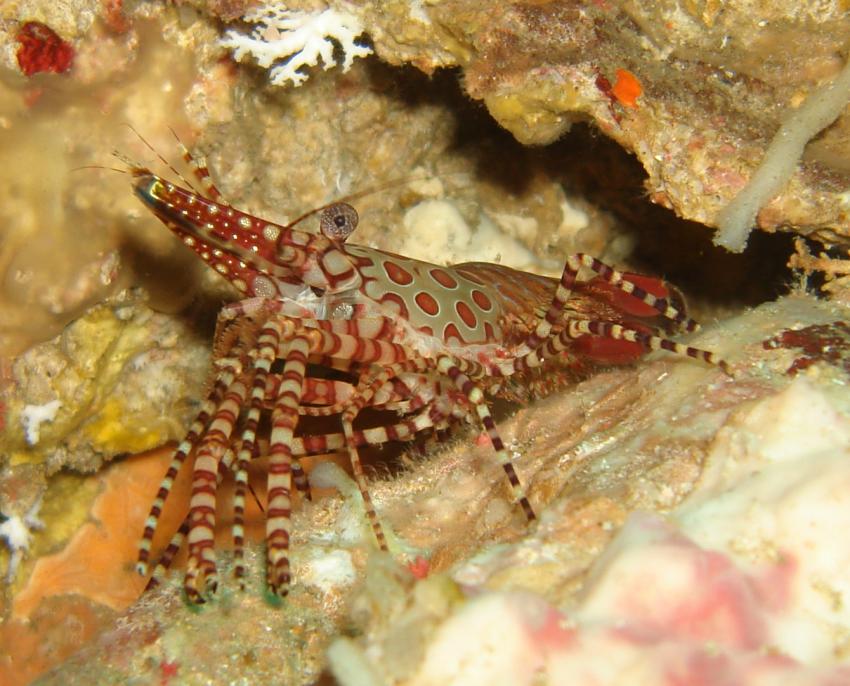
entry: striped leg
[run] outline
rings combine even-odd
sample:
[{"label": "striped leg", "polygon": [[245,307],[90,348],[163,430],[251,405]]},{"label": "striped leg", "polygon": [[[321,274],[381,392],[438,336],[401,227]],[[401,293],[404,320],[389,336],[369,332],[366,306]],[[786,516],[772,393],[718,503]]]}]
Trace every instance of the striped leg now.
[{"label": "striped leg", "polygon": [[582,336],[588,335],[602,337],[617,340],[623,340],[640,344],[647,351],[664,350],[680,356],[684,356],[703,361],[709,364],[717,366],[726,373],[730,374],[727,362],[711,352],[682,344],[667,338],[657,336],[604,321],[588,320],[570,320],[567,329],[561,332],[557,338],[558,346],[564,349],[568,347],[570,341]]},{"label": "striped leg", "polygon": [[[354,401],[356,394],[360,392],[359,388],[347,382],[307,378],[305,382],[305,389],[303,399],[305,406],[300,407],[300,414],[307,416],[328,416],[340,413]],[[380,406],[389,409],[394,409],[390,405],[401,407],[402,403],[409,401],[413,394],[407,385],[399,379],[393,378],[388,380],[381,388],[376,391],[370,405],[374,407]],[[424,385],[428,383],[426,376],[421,376],[418,383]]]},{"label": "striped leg", "polygon": [[321,454],[343,450],[349,447],[378,446],[391,441],[406,442],[416,439],[417,434],[442,426],[447,423],[449,416],[439,410],[431,403],[426,408],[413,416],[389,425],[352,431],[349,437],[342,433],[334,433],[293,438],[293,455]]},{"label": "striped leg", "polygon": [[296,488],[305,500],[312,501],[312,494],[309,480],[299,460],[294,452],[293,457],[295,458],[292,464],[293,481]]},{"label": "striped leg", "polygon": [[145,588],[146,591],[151,589],[159,585],[170,567],[175,557],[179,551],[188,532],[189,528],[189,519],[187,515],[183,520],[156,563],[154,570]]},{"label": "striped leg", "polygon": [[667,338],[661,337],[606,321],[573,319],[569,321],[567,328],[550,338],[537,350],[517,359],[514,364],[518,370],[527,367],[538,366],[544,360],[556,357],[564,352],[574,349],[576,339],[587,336],[626,341],[638,344],[646,351],[664,350],[680,356],[686,356],[717,366],[726,373],[730,373],[727,362],[710,352],[682,344]]},{"label": "striped leg", "polygon": [[461,369],[461,361],[447,355],[440,355],[437,359],[437,368],[439,372],[449,378],[461,393],[475,409],[477,414],[489,437],[498,459],[506,474],[512,489],[514,498],[521,506],[528,520],[534,520],[536,516],[529,502],[523,487],[518,477],[502,440],[498,433],[496,426],[488,407],[483,393]]},{"label": "striped leg", "polygon": [[[269,410],[273,409],[281,379],[279,375],[271,374],[267,369],[265,372],[265,393],[260,406],[261,410]],[[298,459],[295,459],[292,465],[293,479],[295,486],[302,494],[307,501],[312,499],[309,481]],[[250,459],[260,457],[259,444],[254,440]],[[304,454],[303,452],[294,451],[294,456]],[[298,441],[301,439],[293,439],[293,441]],[[309,380],[305,378],[305,382]]]},{"label": "striped leg", "polygon": [[425,371],[433,366],[432,361],[421,359],[409,359],[379,368],[379,374],[364,372],[357,386],[350,391],[344,400],[325,406],[305,408],[301,410],[303,414],[313,416],[329,416],[341,413],[353,406],[361,409],[367,405],[373,406],[382,405],[395,400],[403,400],[408,398],[395,397],[394,392],[407,387],[401,382],[396,383],[398,375],[406,373]]},{"label": "striped leg", "polygon": [[193,469],[192,493],[190,502],[188,542],[189,553],[184,588],[190,601],[197,603],[204,602],[201,585],[206,593],[214,593],[217,587],[217,578],[215,562],[214,540],[216,509],[216,494],[220,462],[228,451],[231,435],[235,428],[241,408],[246,400],[251,375],[247,374],[229,386],[219,407],[199,446]]},{"label": "striped leg", "polygon": [[204,403],[201,411],[192,424],[188,433],[178,446],[174,454],[164,477],[161,482],[145,523],[144,531],[138,545],[136,570],[139,575],[144,576],[148,575],[151,549],[153,541],[165,503],[169,495],[174,482],[186,458],[196,445],[199,437],[216,406],[215,399],[218,389],[215,389]]},{"label": "striped leg", "polygon": [[386,538],[369,492],[366,477],[354,439],[354,433],[352,422],[358,411],[351,411],[344,413],[342,420],[343,429],[347,444],[349,457],[354,477],[364,501],[364,508],[380,550],[384,551],[388,550]]},{"label": "striped leg", "polygon": [[290,574],[288,553],[290,538],[292,471],[292,450],[293,436],[299,417],[299,408],[310,345],[309,339],[302,332],[286,336],[279,354],[285,361],[277,397],[271,419],[271,433],[268,475],[268,504],[266,526],[267,552],[267,575],[269,587],[272,593],[280,597],[287,594],[290,581]]},{"label": "striped leg", "polygon": [[317,412],[326,413],[325,407],[333,406],[340,403],[344,404],[354,390],[352,384],[342,381],[324,379],[306,378],[304,392],[302,398],[303,405],[300,409],[301,415],[311,415]]},{"label": "striped leg", "polygon": [[361,460],[355,443],[353,422],[360,410],[367,405],[377,392],[388,382],[401,371],[405,371],[413,363],[403,362],[382,368],[378,368],[379,372],[371,377],[364,377],[358,386],[356,395],[351,399],[341,415],[341,421],[354,477],[363,498],[365,510],[379,548],[384,551],[388,551],[386,537],[372,501]]},{"label": "striped leg", "polygon": [[[178,529],[172,537],[167,546],[158,559],[153,573],[146,586],[145,590],[149,590],[159,585],[172,564],[173,560],[179,551],[186,536],[189,530],[190,521],[188,511],[182,521]],[[228,451],[225,456],[219,463],[217,479],[220,483],[226,471],[230,469],[232,465],[232,451]]]},{"label": "striped leg", "polygon": [[[188,432],[177,448],[165,475],[162,480],[146,521],[144,531],[138,545],[137,572],[145,577],[149,570],[149,561],[152,542],[165,504],[174,482],[187,457],[197,445],[212,416],[217,410],[226,390],[235,380],[239,372],[239,361],[234,357],[220,369],[213,387],[202,405],[201,410],[192,423]],[[232,347],[238,358],[241,352],[242,342],[237,341]]]},{"label": "striped leg", "polygon": [[280,328],[272,323],[263,328],[257,340],[257,356],[253,363],[254,375],[251,387],[250,405],[244,421],[236,463],[232,533],[234,544],[234,575],[237,580],[240,590],[244,590],[244,525],[245,497],[248,484],[248,463],[256,452],[257,442],[257,431],[267,390],[268,376],[280,345]]},{"label": "striped leg", "polygon": [[667,298],[657,297],[632,281],[624,274],[606,265],[592,256],[582,253],[577,253],[567,258],[563,272],[551,304],[544,316],[540,318],[534,331],[527,338],[525,344],[532,350],[538,349],[550,335],[553,328],[561,324],[569,299],[577,280],[579,272],[582,267],[588,268],[600,276],[608,283],[643,303],[662,316],[680,325],[684,331],[691,332],[698,329],[698,324],[670,304]]}]

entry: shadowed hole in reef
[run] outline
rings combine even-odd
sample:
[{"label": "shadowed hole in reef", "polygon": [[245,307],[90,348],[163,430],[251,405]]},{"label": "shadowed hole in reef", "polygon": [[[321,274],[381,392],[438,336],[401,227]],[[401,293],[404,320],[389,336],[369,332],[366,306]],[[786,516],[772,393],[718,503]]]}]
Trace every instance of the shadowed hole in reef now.
[{"label": "shadowed hole in reef", "polygon": [[542,173],[559,182],[568,195],[583,198],[614,217],[635,238],[630,267],[666,278],[682,289],[689,301],[695,301],[705,308],[739,309],[774,299],[788,290],[792,276],[785,263],[793,250],[792,234],[770,234],[754,230],[744,254],[733,254],[712,244],[714,229],[676,216],[674,212],[651,202],[644,187],[647,175],[637,158],[598,131],[592,124],[577,124],[556,142],[544,147],[524,147],[497,124],[480,104],[457,99],[456,146],[476,157],[480,178],[487,178],[505,188],[506,192],[521,194],[535,174]]},{"label": "shadowed hole in reef", "polygon": [[792,274],[785,264],[794,247],[791,234],[770,234],[760,231],[752,231],[747,250],[742,254],[733,254],[712,244],[715,229],[676,216],[672,211],[649,201],[644,186],[646,174],[638,160],[609,139],[597,134],[587,127],[576,127],[574,138],[566,137],[555,146],[576,159],[576,166],[563,181],[566,187],[614,213],[623,223],[635,229],[638,238],[632,255],[637,267],[663,276],[681,288],[690,299],[695,299],[705,304],[732,308],[756,305],[773,299],[788,291]]}]

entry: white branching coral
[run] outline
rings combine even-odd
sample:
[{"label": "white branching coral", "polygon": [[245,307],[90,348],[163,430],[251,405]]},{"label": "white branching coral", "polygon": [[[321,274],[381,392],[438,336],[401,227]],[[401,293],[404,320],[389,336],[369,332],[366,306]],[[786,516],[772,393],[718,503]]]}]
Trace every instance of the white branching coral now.
[{"label": "white branching coral", "polygon": [[254,29],[247,35],[235,29],[228,30],[221,41],[222,45],[233,50],[234,59],[242,61],[248,56],[252,56],[262,68],[270,68],[270,82],[276,85],[284,85],[289,80],[297,88],[309,77],[302,69],[309,66],[316,66],[320,57],[325,70],[338,65],[334,53],[337,43],[341,49],[343,71],[348,71],[355,58],[368,56],[372,52],[370,48],[356,43],[355,39],[363,32],[363,27],[355,16],[329,9],[319,13],[292,11],[279,6],[268,5],[254,8],[242,17],[245,22],[256,25]]}]

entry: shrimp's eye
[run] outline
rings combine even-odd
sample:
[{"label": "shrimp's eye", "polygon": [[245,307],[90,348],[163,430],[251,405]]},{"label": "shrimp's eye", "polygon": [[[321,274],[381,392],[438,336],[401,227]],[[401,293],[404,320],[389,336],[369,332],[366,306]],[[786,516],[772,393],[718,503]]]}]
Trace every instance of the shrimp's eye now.
[{"label": "shrimp's eye", "polygon": [[320,215],[320,231],[326,237],[340,243],[344,242],[351,234],[357,226],[359,219],[358,214],[354,207],[346,203],[336,203],[329,206],[322,211]]}]

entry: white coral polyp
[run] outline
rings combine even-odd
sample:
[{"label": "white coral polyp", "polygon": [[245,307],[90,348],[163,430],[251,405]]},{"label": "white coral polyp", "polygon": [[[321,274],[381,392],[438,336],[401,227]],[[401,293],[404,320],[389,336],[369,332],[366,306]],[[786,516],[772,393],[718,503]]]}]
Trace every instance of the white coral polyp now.
[{"label": "white coral polyp", "polygon": [[320,57],[325,70],[338,66],[334,54],[334,41],[341,46],[343,57],[341,66],[344,72],[350,68],[355,58],[368,56],[372,52],[370,48],[356,43],[354,39],[363,32],[363,27],[355,16],[329,9],[319,13],[310,13],[286,10],[280,7],[266,6],[253,9],[244,16],[243,20],[257,26],[247,35],[233,29],[228,30],[221,42],[223,46],[232,49],[236,61],[242,61],[248,56],[252,56],[262,68],[270,69],[270,82],[276,85],[285,85],[288,80],[297,88],[309,77],[301,69],[317,65]]}]

